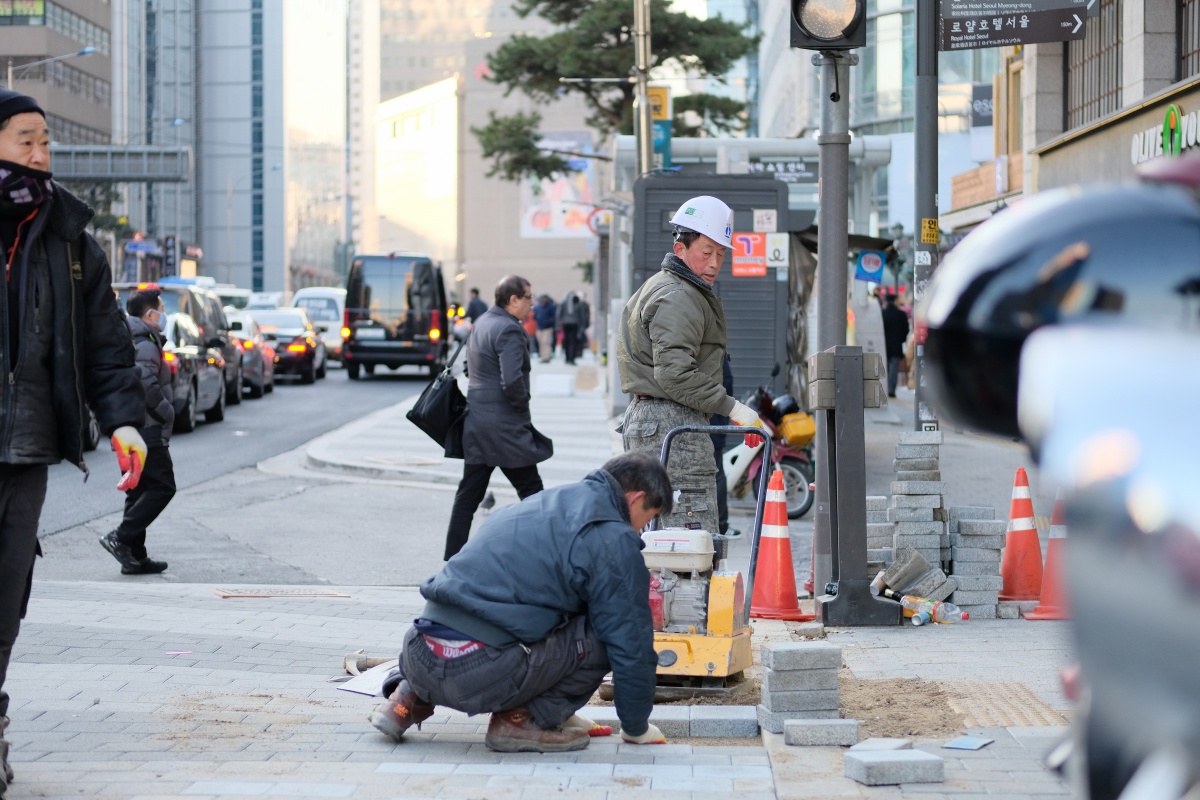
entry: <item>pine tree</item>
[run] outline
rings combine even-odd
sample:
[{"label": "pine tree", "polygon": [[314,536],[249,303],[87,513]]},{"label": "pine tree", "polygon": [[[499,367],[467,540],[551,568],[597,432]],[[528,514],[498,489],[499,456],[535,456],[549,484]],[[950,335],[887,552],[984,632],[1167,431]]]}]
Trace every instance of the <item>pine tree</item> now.
[{"label": "pine tree", "polygon": [[[560,27],[556,32],[541,37],[517,35],[489,55],[490,80],[506,87],[506,95],[517,89],[542,105],[554,102],[567,92],[582,95],[592,112],[585,122],[602,135],[633,133],[633,105],[635,86],[631,83],[561,83],[560,78],[619,78],[631,75],[634,65],[633,0],[516,0],[514,9],[522,18],[534,14]],[[747,36],[743,26],[718,19],[702,20],[670,9],[667,0],[651,0],[651,57],[654,65],[675,64],[695,75],[720,77],[757,46],[757,37]],[[481,143],[484,157],[493,160],[489,175],[515,181],[527,176],[545,178],[570,171],[567,154],[543,151],[537,147],[542,116],[536,112],[505,117],[491,113],[488,124],[470,129]],[[731,132],[742,128],[745,103],[709,94],[696,94],[675,98],[675,135]]]}]

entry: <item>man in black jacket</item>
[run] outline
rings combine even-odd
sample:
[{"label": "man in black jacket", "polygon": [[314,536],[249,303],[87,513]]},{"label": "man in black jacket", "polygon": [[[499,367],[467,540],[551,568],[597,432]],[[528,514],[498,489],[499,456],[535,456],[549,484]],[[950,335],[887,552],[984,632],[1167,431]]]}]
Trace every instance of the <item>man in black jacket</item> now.
[{"label": "man in black jacket", "polygon": [[622,738],[629,743],[664,743],[662,732],[648,722],[653,703],[657,661],[648,599],[649,581],[638,530],[672,507],[672,489],[664,466],[647,453],[628,453],[610,460],[582,481],[550,489],[493,514],[466,546],[420,588],[427,605],[405,637],[399,668],[385,687],[388,697],[368,718],[373,726],[398,741],[408,728],[429,718],[438,703],[472,714],[491,712],[485,745],[500,752],[555,752],[586,748],[594,723],[577,715],[611,669]]},{"label": "man in black jacket", "polygon": [[888,371],[887,387],[888,397],[895,397],[900,363],[904,355],[903,350],[909,331],[909,321],[905,312],[896,306],[896,297],[893,291],[887,293],[882,315]]},{"label": "man in black jacket", "polygon": [[0,746],[0,797],[12,779],[4,736],[9,698],[2,688],[11,654],[28,601],[35,557],[41,552],[36,533],[47,487],[48,465],[67,459],[86,471],[82,453],[88,405],[111,440],[124,474],[119,489],[136,487],[147,450],[136,429],[144,415],[144,397],[134,367],[134,352],[129,332],[111,287],[111,274],[103,250],[85,230],[93,212],[50,178],[49,133],[43,113],[33,98],[0,88],[0,246],[5,268],[5,285],[0,298],[0,369],[6,377],[0,389]]}]

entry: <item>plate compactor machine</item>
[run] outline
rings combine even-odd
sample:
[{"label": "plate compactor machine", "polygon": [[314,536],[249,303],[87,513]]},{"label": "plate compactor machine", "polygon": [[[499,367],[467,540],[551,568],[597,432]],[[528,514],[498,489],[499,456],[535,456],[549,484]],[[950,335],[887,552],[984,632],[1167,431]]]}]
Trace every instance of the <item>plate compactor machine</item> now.
[{"label": "plate compactor machine", "polygon": [[[641,534],[645,545],[643,555],[650,574],[650,605],[654,627],[654,645],[658,655],[656,700],[662,701],[702,696],[729,696],[746,687],[742,673],[752,665],[750,611],[769,472],[765,468],[761,473],[752,537],[748,577],[724,567],[729,540],[707,531],[677,528],[653,529]],[[771,439],[757,428],[731,426],[684,426],[671,429],[664,441],[660,460],[666,464],[673,439],[680,434],[758,434],[765,440],[765,463],[770,463]],[[602,697],[611,698],[611,685],[602,686]]]}]

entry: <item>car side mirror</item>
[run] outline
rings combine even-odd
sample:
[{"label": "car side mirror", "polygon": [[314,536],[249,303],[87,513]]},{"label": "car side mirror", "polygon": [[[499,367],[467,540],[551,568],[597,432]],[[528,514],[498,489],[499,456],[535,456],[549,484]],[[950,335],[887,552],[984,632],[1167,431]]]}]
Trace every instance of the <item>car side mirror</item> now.
[{"label": "car side mirror", "polygon": [[207,342],[206,346],[210,348],[220,349],[223,348],[224,344],[220,338],[212,338]]}]

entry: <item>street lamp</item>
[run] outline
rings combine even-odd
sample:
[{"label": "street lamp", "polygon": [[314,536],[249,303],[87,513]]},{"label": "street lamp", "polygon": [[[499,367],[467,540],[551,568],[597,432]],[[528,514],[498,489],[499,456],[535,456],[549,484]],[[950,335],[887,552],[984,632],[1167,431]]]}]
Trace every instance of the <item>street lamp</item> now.
[{"label": "street lamp", "polygon": [[29,68],[78,57],[86,56],[96,52],[96,48],[92,46],[88,46],[76,52],[39,60],[22,65],[19,67],[14,68],[13,59],[10,57],[7,64],[7,88],[12,91],[15,71],[22,71]]},{"label": "street lamp", "polygon": [[[265,174],[266,170],[259,169],[249,172],[235,179],[231,177],[227,178],[226,209],[226,247],[225,258],[226,262],[225,275],[225,283],[232,283],[231,277],[232,271],[232,205],[234,189],[243,181],[248,178]],[[280,171],[284,167],[280,161],[270,165],[269,172]]]}]

